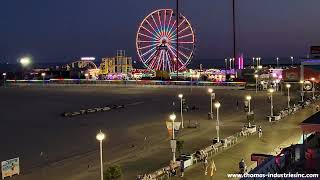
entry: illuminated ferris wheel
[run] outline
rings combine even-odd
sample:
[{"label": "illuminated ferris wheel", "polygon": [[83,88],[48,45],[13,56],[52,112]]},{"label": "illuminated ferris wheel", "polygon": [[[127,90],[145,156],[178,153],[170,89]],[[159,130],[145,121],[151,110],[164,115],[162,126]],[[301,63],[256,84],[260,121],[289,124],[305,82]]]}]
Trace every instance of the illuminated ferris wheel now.
[{"label": "illuminated ferris wheel", "polygon": [[[157,70],[161,70],[171,72],[184,70],[187,65],[189,64],[193,57],[195,49],[195,35],[191,25],[189,21],[181,14],[179,15],[178,34],[178,41],[177,40],[177,25],[176,16],[175,12],[171,9],[159,9],[149,14],[141,23],[136,36],[136,46],[138,55],[141,61],[148,69],[156,71]],[[177,57],[177,41],[178,43],[179,52],[178,59]]]}]

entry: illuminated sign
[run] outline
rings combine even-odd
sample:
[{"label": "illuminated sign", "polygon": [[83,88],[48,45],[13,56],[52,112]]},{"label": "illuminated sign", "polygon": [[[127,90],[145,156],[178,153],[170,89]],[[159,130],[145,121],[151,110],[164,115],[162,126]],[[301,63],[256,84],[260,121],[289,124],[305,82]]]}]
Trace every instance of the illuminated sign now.
[{"label": "illuminated sign", "polygon": [[95,59],[95,57],[81,57],[81,60],[88,61],[94,61]]},{"label": "illuminated sign", "polygon": [[7,161],[2,161],[1,164],[2,179],[4,179],[6,177],[10,177],[12,176],[20,173],[19,160],[19,158],[13,158],[15,159],[5,160]]}]

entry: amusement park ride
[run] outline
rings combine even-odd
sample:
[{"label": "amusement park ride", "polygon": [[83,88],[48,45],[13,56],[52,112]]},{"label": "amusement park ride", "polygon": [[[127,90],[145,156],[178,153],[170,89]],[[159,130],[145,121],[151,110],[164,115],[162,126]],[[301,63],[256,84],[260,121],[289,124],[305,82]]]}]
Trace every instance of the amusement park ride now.
[{"label": "amusement park ride", "polygon": [[147,16],[141,23],[136,36],[136,47],[138,55],[141,61],[147,69],[154,71],[160,70],[162,71],[166,71],[170,73],[176,72],[183,71],[192,59],[195,51],[195,36],[194,31],[190,23],[185,16],[179,13],[179,17],[177,18],[177,14],[174,10],[170,9],[160,9],[154,11]]},{"label": "amusement park ride", "polygon": [[[139,69],[139,72],[133,69],[131,57],[118,57],[102,58],[102,62],[99,67],[93,63],[94,58],[87,57],[73,63],[66,65],[65,70],[72,72],[78,72],[89,75],[86,77],[107,77],[116,75],[117,76],[125,77],[130,75],[143,74],[148,74],[152,73],[154,77],[157,71],[164,71],[168,73],[170,77],[176,77],[176,79],[190,75],[186,74],[192,71],[187,69],[187,65],[190,63],[194,56],[196,44],[195,32],[189,20],[184,15],[179,12],[179,0],[176,0],[176,9],[159,9],[152,12],[145,17],[140,24],[136,36],[136,49],[138,57],[146,69]],[[236,58],[235,25],[235,3],[233,0],[233,27],[234,37],[233,58],[230,58],[230,70],[227,70],[227,60],[226,64],[225,74],[236,75],[237,73],[236,69],[243,69],[243,55],[241,54]],[[218,72],[219,77],[222,75]]]}]

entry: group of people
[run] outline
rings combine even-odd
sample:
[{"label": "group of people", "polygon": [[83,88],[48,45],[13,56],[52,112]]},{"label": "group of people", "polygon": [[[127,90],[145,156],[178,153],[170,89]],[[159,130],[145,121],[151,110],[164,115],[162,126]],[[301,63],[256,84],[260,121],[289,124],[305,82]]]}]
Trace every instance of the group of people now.
[{"label": "group of people", "polygon": [[[209,154],[202,152],[199,156],[200,159],[203,163],[204,175],[214,176],[213,175],[216,170],[217,172],[216,166],[214,160],[212,160],[209,164],[208,155]],[[170,164],[169,169],[163,169],[164,173],[166,174],[168,178],[178,175],[175,164],[171,160]],[[240,163],[239,161],[239,169],[240,173],[244,174],[247,170],[246,169],[247,167],[245,163],[244,159],[241,159]],[[182,161],[181,159],[179,168],[181,177],[184,177],[184,172],[185,170],[184,163],[183,159]],[[148,175],[145,174],[145,175],[137,177],[137,180],[153,180],[150,174]],[[263,137],[262,136],[262,129],[260,125],[257,130],[259,138]],[[209,175],[208,173],[209,171]]]},{"label": "group of people", "polygon": [[213,176],[214,172],[217,171],[216,166],[214,160],[211,161],[210,165],[209,166],[208,158],[206,155],[203,160],[204,168],[204,175],[208,175],[208,169],[209,171],[210,169],[209,173],[210,172],[209,176]]},{"label": "group of people", "polygon": [[[169,170],[168,168],[164,168],[163,171],[164,173],[167,177],[168,178],[175,176],[179,175],[178,174],[176,166],[177,164],[172,161],[170,161]],[[184,175],[184,169],[185,169],[184,165],[184,161],[182,160],[180,160],[180,176],[183,177]]]},{"label": "group of people", "polygon": [[139,180],[156,180],[153,178],[152,177],[149,173],[148,175],[146,174],[142,175],[138,175],[136,179]]}]

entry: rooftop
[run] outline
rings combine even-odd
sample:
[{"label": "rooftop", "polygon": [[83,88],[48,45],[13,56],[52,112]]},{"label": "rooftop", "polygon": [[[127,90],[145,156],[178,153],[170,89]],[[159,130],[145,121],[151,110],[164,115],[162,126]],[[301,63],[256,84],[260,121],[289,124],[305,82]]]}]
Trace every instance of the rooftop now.
[{"label": "rooftop", "polygon": [[305,132],[320,132],[320,112],[318,112],[316,113],[305,120],[300,124],[301,129]]}]

